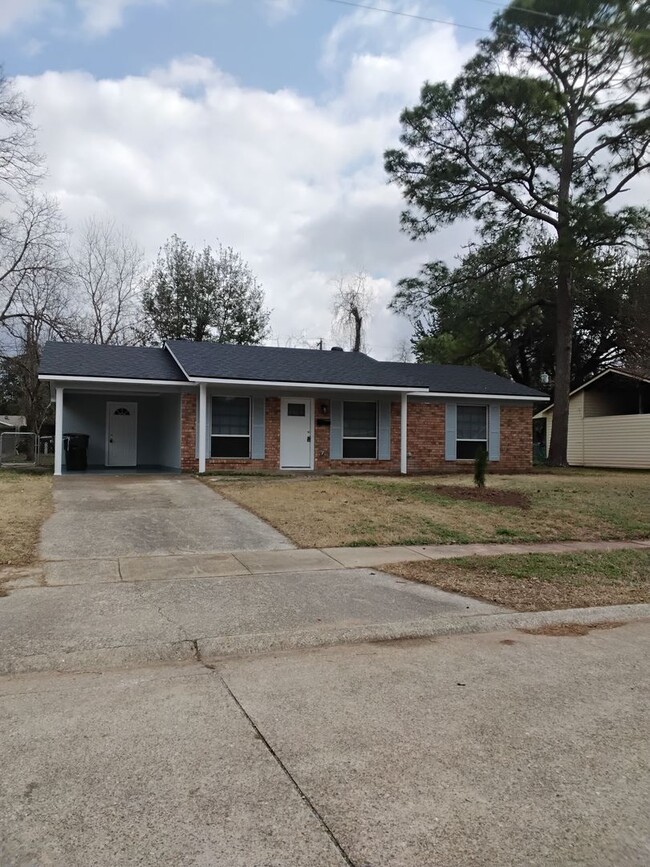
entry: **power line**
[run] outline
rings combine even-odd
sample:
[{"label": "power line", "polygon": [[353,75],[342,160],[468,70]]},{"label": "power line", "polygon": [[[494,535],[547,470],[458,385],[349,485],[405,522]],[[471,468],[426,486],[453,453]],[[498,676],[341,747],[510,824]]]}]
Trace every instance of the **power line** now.
[{"label": "power line", "polygon": [[459,28],[468,29],[474,31],[486,33],[491,33],[489,29],[426,16],[380,7],[358,3],[351,0],[327,0],[327,2],[335,3],[355,8],[364,9],[427,22],[437,23]]},{"label": "power line", "polygon": [[[530,15],[534,15],[557,22],[561,20],[564,16],[561,14],[555,14],[535,9],[518,6],[511,3],[505,5],[497,0],[473,0],[484,4],[498,8],[503,11],[509,10],[518,11]],[[595,24],[588,25],[589,29],[606,31],[623,35],[636,36],[640,36],[646,38],[650,37],[650,32],[646,30],[633,30],[623,27],[615,27],[605,24]]]},{"label": "power line", "polygon": [[[491,33],[490,29],[422,15],[367,4],[363,4],[349,0],[326,0],[326,2],[393,15],[426,22],[437,23],[478,32]],[[558,22],[564,16],[537,10],[511,5],[505,6],[496,0],[474,0],[501,9],[508,9],[538,16]],[[644,30],[631,30],[627,28],[619,28],[601,24],[591,24],[590,29],[637,37],[650,38],[650,31]]]}]

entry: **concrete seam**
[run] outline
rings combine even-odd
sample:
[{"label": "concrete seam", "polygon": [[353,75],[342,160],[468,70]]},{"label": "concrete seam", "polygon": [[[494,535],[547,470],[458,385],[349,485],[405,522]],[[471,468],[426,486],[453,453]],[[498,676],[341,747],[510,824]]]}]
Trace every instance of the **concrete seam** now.
[{"label": "concrete seam", "polygon": [[356,867],[355,863],[340,842],[327,822],[318,810],[313,802],[305,792],[249,714],[246,710],[220,672],[214,667],[202,661],[199,650],[196,644],[197,661],[216,675],[238,708],[266,749],[274,760],[323,829],[345,862],[350,867]]},{"label": "concrete seam", "polygon": [[249,575],[253,574],[251,570],[249,568],[235,553],[231,553],[231,555],[246,571]]},{"label": "concrete seam", "polygon": [[[336,563],[345,568],[347,568],[344,563],[331,554],[326,552],[323,549],[320,548],[311,550],[316,550],[333,560]],[[308,548],[304,550],[309,550]]]}]

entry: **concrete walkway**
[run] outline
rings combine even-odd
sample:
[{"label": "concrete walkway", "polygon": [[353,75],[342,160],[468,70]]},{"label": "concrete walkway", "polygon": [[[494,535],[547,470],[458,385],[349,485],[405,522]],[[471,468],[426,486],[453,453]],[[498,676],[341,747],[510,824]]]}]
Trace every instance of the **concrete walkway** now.
[{"label": "concrete walkway", "polygon": [[[453,559],[469,556],[496,556],[510,554],[560,554],[595,551],[600,552],[623,550],[650,550],[650,540],[633,541],[442,545],[326,548],[320,549],[255,550],[138,556],[96,557],[87,549],[86,558],[45,560],[32,566],[4,570],[9,577],[3,585],[9,589],[43,586],[55,586],[195,578],[215,578],[241,575],[320,572],[345,568],[379,568],[400,562]],[[99,550],[104,547],[100,541]]]}]

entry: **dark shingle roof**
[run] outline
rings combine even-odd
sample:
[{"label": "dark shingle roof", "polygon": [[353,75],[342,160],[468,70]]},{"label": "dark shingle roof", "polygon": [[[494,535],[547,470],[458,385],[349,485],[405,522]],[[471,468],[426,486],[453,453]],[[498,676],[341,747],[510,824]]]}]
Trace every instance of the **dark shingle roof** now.
[{"label": "dark shingle roof", "polygon": [[190,377],[271,382],[317,383],[338,385],[427,389],[435,393],[490,395],[525,397],[537,400],[547,397],[540,392],[476,367],[388,362],[378,361],[362,353],[208,343],[185,341],[169,341],[169,349],[48,342],[44,349],[39,373],[53,376],[71,376],[182,382],[187,381],[183,371]]},{"label": "dark shingle roof", "polygon": [[257,346],[247,346],[185,341],[170,341],[166,344],[189,377],[280,382],[316,383],[358,386],[386,386],[403,387],[415,384],[400,370],[392,370],[363,353]]},{"label": "dark shingle roof", "polygon": [[412,377],[413,381],[426,386],[433,393],[444,393],[487,395],[491,394],[518,397],[530,396],[534,400],[547,399],[547,395],[537,390],[518,383],[478,367],[460,365],[420,364],[392,362],[377,362],[399,374],[402,370],[402,377]]},{"label": "dark shingle roof", "polygon": [[45,344],[39,373],[55,376],[71,376],[145,380],[186,381],[185,377],[166,349],[145,347],[111,346],[54,342],[50,341]]}]

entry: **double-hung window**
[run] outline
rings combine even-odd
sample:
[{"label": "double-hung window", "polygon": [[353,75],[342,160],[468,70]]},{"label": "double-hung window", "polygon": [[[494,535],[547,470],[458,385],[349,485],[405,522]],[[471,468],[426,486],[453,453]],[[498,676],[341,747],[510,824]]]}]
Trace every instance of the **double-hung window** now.
[{"label": "double-hung window", "polygon": [[354,458],[377,459],[377,402],[358,402],[344,401],[343,406],[343,458]]},{"label": "double-hung window", "polygon": [[457,405],[457,427],[456,456],[457,460],[474,459],[479,449],[488,449],[488,437],[487,406],[469,406]]},{"label": "double-hung window", "polygon": [[212,397],[211,453],[211,457],[228,458],[250,458],[250,399],[243,397]]}]

